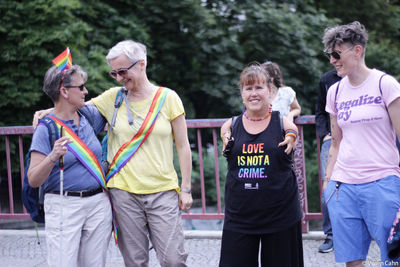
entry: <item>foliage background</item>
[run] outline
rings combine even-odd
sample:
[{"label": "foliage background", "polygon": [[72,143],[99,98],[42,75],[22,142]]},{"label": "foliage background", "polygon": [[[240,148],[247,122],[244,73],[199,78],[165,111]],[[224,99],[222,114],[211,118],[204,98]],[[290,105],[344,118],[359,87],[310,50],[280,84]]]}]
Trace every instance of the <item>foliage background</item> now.
[{"label": "foliage background", "polygon": [[[212,118],[229,117],[240,112],[241,104],[237,84],[240,71],[249,62],[271,60],[276,62],[281,66],[286,84],[294,88],[302,108],[302,114],[314,114],[314,104],[317,97],[317,86],[320,75],[331,68],[322,51],[321,38],[325,27],[358,20],[366,26],[370,33],[370,39],[366,57],[367,65],[380,69],[400,78],[399,50],[400,24],[399,1],[387,0],[300,0],[284,1],[252,0],[171,0],[167,1],[157,0],[85,0],[1,0],[0,5],[0,111],[0,126],[29,125],[34,111],[52,106],[51,102],[41,90],[44,73],[52,65],[51,60],[68,46],[71,50],[74,63],[82,66],[89,74],[87,85],[90,98],[117,84],[108,75],[109,68],[104,59],[109,48],[121,40],[132,39],[146,44],[148,49],[148,74],[151,80],[176,90],[183,100],[188,118]],[[311,209],[318,209],[318,176],[317,171],[315,129],[310,128],[305,131],[307,166],[307,177],[310,186],[309,194],[317,199]],[[4,147],[1,146],[0,177],[4,177],[5,168]],[[211,169],[213,165],[212,159],[207,167]],[[213,200],[214,196],[210,194],[208,199]],[[194,134],[190,139],[194,143]]]}]

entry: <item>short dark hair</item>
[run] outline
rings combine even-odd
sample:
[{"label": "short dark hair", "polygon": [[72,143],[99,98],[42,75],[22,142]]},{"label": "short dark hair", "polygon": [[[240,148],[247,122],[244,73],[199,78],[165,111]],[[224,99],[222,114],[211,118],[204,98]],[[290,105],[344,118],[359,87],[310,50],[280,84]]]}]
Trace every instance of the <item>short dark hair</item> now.
[{"label": "short dark hair", "polygon": [[364,53],[368,40],[368,33],[365,27],[359,21],[355,21],[348,24],[342,25],[338,25],[333,27],[329,27],[325,29],[323,37],[324,51],[327,52],[331,52],[336,45],[349,44],[353,46],[360,45],[364,48]]},{"label": "short dark hair", "polygon": [[[72,85],[73,79],[73,75],[76,74],[80,75],[86,82],[87,78],[87,73],[78,65],[72,65],[71,67],[61,72],[59,68],[53,65],[46,73],[44,79],[44,84],[42,89],[50,98],[54,103],[58,101],[60,92],[59,91],[61,80],[62,82],[62,86]],[[65,75],[63,80],[62,80],[63,74]]]}]

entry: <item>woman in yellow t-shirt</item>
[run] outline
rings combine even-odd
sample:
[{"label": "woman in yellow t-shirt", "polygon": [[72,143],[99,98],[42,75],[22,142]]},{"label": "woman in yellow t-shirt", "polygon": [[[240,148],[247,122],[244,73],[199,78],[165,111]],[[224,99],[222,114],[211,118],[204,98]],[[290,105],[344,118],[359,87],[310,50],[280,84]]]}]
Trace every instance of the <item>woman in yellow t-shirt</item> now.
[{"label": "woman in yellow t-shirt", "polygon": [[[178,95],[173,90],[169,90],[155,122],[152,132],[125,166],[109,180],[108,184],[115,211],[119,237],[119,246],[126,266],[147,266],[149,259],[149,238],[154,247],[161,266],[186,266],[187,254],[184,249],[184,237],[179,209],[185,210],[191,207],[193,201],[191,194],[191,152],[187,134],[187,129],[183,105]],[[129,40],[120,42],[111,48],[105,59],[112,68],[110,75],[123,85],[127,90],[123,102],[118,110],[115,124],[110,133],[108,144],[108,161],[111,162],[114,156],[122,145],[130,140],[137,133],[145,118],[154,97],[159,87],[149,81],[146,72],[147,63],[146,48],[143,44]],[[114,102],[119,88],[111,88],[91,101],[110,124],[114,111]],[[173,140],[176,144],[182,177],[182,182],[179,188],[178,179],[173,164]]]}]

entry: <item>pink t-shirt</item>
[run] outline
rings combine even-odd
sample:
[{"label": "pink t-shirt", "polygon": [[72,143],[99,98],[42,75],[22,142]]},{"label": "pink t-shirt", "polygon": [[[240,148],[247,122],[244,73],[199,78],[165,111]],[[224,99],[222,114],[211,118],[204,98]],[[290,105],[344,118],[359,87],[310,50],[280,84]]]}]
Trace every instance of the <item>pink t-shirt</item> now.
[{"label": "pink t-shirt", "polygon": [[342,131],[342,138],[339,149],[337,160],[333,170],[331,179],[337,181],[353,184],[359,184],[374,181],[390,175],[395,175],[400,176],[399,159],[399,154],[395,142],[395,132],[390,120],[386,107],[394,100],[400,96],[400,84],[392,77],[386,74],[382,79],[381,83],[382,95],[379,89],[379,80],[384,73],[375,69],[373,69],[365,81],[361,84],[357,86],[352,86],[349,81],[347,76],[341,80],[336,98],[336,108],[334,103],[337,83],[331,86],[327,94],[327,100],[326,111],[337,116],[337,122]]}]

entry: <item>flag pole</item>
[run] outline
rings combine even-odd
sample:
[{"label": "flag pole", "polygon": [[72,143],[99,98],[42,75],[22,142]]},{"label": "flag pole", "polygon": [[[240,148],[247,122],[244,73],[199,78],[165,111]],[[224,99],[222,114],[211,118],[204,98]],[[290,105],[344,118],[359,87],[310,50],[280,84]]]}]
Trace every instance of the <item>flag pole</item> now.
[{"label": "flag pole", "polygon": [[[62,202],[63,198],[63,184],[64,176],[63,178],[64,160],[64,156],[61,156],[59,160],[60,172],[60,215],[59,242],[59,267],[62,267],[62,262],[63,264],[62,257],[62,238],[63,232],[62,234],[63,222],[63,206]],[[64,136],[64,128],[65,127],[61,126],[60,131],[60,138]]]}]

